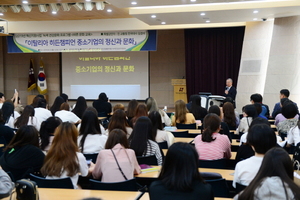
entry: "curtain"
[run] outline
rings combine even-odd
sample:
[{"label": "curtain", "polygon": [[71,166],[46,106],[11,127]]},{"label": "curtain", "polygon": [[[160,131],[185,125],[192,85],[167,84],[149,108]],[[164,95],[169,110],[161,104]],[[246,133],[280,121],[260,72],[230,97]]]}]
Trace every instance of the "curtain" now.
[{"label": "curtain", "polygon": [[230,28],[185,29],[185,42],[186,64],[186,75],[187,93],[188,97],[193,94],[197,94],[200,92],[209,92],[215,95],[222,95],[224,94],[226,79],[228,78],[232,78],[234,87],[236,87],[240,64],[241,56],[245,27],[228,27]]}]

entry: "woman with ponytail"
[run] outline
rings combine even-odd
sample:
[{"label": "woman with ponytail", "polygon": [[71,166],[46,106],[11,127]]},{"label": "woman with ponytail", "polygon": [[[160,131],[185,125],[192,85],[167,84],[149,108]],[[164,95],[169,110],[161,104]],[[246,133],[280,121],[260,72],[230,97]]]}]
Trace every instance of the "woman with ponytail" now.
[{"label": "woman with ponytail", "polygon": [[231,156],[231,145],[229,140],[227,136],[218,133],[220,129],[221,122],[220,117],[215,114],[211,113],[204,118],[204,130],[202,134],[197,136],[194,141],[195,141],[195,146],[197,151],[199,155],[199,159],[202,160],[215,160],[225,158],[229,159]]}]

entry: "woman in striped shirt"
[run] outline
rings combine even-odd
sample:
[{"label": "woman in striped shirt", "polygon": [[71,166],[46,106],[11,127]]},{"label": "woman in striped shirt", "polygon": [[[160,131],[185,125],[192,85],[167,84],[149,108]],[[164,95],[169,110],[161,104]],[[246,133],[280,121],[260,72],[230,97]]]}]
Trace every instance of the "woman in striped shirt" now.
[{"label": "woman in striped shirt", "polygon": [[138,156],[150,156],[154,155],[156,156],[158,165],[162,165],[162,155],[159,147],[154,138],[152,134],[152,124],[151,120],[147,117],[139,117],[136,122],[132,132],[129,138],[130,148],[134,150],[137,157]]},{"label": "woman in striped shirt", "polygon": [[218,133],[220,129],[221,120],[220,119],[216,114],[210,113],[204,119],[204,132],[200,135],[195,138],[195,146],[197,151],[199,155],[199,159],[202,160],[215,160],[224,158],[228,158],[228,160],[231,156],[231,145],[229,140],[227,136],[226,135],[222,135]]}]

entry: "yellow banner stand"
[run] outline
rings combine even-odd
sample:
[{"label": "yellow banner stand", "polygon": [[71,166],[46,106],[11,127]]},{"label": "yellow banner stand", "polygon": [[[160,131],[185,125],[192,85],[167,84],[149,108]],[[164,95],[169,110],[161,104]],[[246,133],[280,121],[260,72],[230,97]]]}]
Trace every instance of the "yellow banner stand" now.
[{"label": "yellow banner stand", "polygon": [[176,101],[181,99],[182,100],[186,102],[187,103],[188,103],[187,100],[186,82],[186,79],[172,79],[172,84],[174,88],[174,102],[176,102]]}]

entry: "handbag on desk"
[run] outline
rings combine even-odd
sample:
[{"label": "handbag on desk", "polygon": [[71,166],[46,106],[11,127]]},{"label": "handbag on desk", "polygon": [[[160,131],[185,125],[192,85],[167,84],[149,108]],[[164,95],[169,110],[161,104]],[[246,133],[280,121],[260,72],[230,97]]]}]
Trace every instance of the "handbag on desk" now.
[{"label": "handbag on desk", "polygon": [[[17,181],[16,180],[15,186],[16,200],[39,200],[39,196],[36,183],[33,181],[26,179],[22,179]],[[9,199],[12,199],[12,195],[11,198]]]}]

